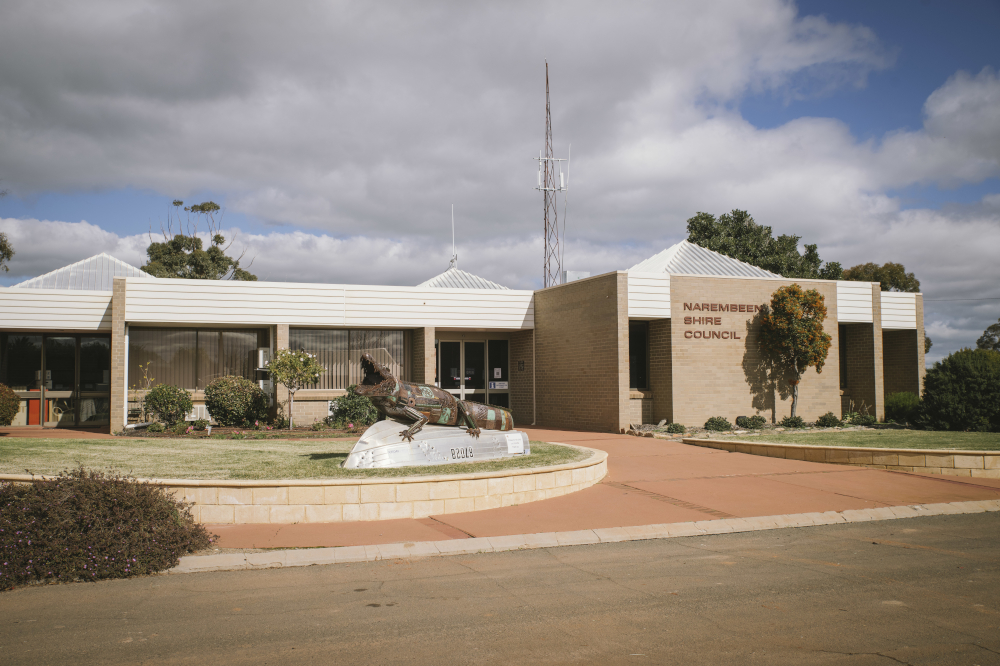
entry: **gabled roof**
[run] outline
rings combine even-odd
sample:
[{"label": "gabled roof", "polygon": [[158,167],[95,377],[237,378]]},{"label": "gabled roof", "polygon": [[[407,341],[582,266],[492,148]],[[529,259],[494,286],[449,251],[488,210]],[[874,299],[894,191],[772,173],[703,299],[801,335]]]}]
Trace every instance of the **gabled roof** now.
[{"label": "gabled roof", "polygon": [[105,253],[97,255],[14,285],[13,288],[58,289],[101,291],[113,291],[113,277],[153,277],[143,271]]},{"label": "gabled roof", "polygon": [[509,288],[459,269],[453,266],[443,273],[424,282],[417,287],[444,288],[487,289],[509,290]]},{"label": "gabled roof", "polygon": [[628,272],[636,272],[722,276],[757,277],[781,277],[773,273],[738,260],[707,249],[684,240],[628,269]]}]

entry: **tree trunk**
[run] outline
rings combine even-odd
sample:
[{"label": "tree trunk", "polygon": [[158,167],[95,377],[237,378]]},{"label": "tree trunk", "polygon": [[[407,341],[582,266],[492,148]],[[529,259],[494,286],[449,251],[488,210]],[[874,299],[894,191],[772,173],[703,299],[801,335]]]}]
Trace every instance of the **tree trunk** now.
[{"label": "tree trunk", "polygon": [[792,386],[792,397],[791,416],[793,419],[796,415],[797,404],[799,391],[799,378],[797,378],[791,382]]},{"label": "tree trunk", "polygon": [[[294,398],[294,391],[290,391],[289,394],[290,398],[290,402],[288,420],[288,429],[291,430],[293,429]],[[793,409],[793,415],[794,413],[794,407]]]}]

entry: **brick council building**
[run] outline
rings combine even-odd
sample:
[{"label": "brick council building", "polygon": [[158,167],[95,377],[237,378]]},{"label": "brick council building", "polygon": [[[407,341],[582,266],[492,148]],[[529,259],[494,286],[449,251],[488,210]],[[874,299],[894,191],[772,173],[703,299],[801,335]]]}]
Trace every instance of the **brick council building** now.
[{"label": "brick council building", "polygon": [[206,417],[203,388],[216,376],[239,375],[258,381],[280,403],[288,397],[281,387],[272,386],[262,368],[274,349],[291,347],[317,353],[327,370],[316,387],[297,393],[294,413],[300,425],[328,416],[333,401],[361,377],[357,359],[370,350],[404,379],[442,386],[461,398],[511,407],[517,424],[617,432],[634,423],[669,421],[698,426],[712,416],[762,415],[779,420],[791,411],[786,383],[771,381],[757,354],[757,312],[778,287],[795,283],[820,291],[829,310],[825,328],[833,340],[823,373],[809,369],[800,386],[800,414],[809,421],[827,412],[866,411],[882,418],[886,394],[921,391],[924,372],[923,310],[921,294],[880,292],[878,283],[786,279],[684,241],[629,269],[585,278],[537,291],[511,290],[454,268],[416,287],[155,279],[108,255],[100,255],[0,291],[0,379],[23,399],[17,426],[110,426],[115,432],[136,416],[135,390],[148,378],[192,390],[196,417]]}]

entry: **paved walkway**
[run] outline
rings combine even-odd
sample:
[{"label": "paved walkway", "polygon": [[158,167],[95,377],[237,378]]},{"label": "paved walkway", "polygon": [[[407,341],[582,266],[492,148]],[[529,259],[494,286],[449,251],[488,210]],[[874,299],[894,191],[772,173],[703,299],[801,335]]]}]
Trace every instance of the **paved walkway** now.
[{"label": "paved walkway", "polygon": [[518,535],[780,515],[1000,499],[1000,480],[922,475],[747,455],[693,446],[674,441],[597,433],[526,429],[532,440],[571,443],[607,451],[609,472],[603,482],[585,490],[557,498],[512,507],[415,519],[344,523],[278,525],[210,525],[209,529],[220,536],[220,548],[277,548],[357,546]]},{"label": "paved walkway", "polygon": [[33,426],[14,426],[10,427],[0,427],[0,437],[37,438],[72,439],[108,439],[110,435],[110,426],[104,426],[73,428],[64,428]]}]

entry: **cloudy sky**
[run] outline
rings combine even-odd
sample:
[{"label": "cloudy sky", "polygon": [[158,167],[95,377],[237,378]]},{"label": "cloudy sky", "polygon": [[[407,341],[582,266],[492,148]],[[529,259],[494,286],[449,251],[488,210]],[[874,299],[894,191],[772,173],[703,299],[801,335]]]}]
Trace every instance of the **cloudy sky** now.
[{"label": "cloudy sky", "polygon": [[151,230],[158,235],[172,200],[219,202],[225,209],[224,225],[261,280],[415,284],[446,269],[451,249],[449,209],[455,204],[460,267],[511,287],[532,288],[541,285],[542,209],[534,162],[544,138],[544,61],[550,62],[555,151],[565,157],[572,146],[564,267],[596,273],[626,268],[686,236],[685,221],[696,213],[747,209],[761,223],[819,245],[821,257],[843,263],[902,261],[923,283],[933,360],[974,341],[1000,314],[1000,47],[1000,4],[994,1],[784,2],[780,1],[564,3],[354,2],[62,2],[4,0],[0,13],[0,190],[0,224],[18,252],[0,283],[6,286],[102,251],[141,265]]}]

